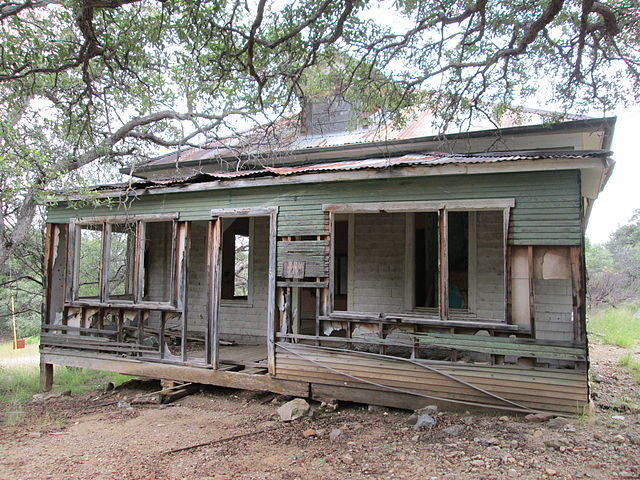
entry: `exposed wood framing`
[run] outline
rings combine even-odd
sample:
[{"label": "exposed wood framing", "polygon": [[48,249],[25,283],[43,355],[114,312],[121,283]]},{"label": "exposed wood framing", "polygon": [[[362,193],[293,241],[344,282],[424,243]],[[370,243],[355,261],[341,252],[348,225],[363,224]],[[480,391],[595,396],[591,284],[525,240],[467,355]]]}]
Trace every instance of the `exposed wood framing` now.
[{"label": "exposed wood framing", "polygon": [[462,404],[521,411],[545,411],[574,416],[588,405],[586,372],[512,366],[493,366],[392,358],[382,355],[286,343],[278,345],[278,359],[277,378],[296,380],[304,379],[313,385],[318,384],[372,390],[372,401],[380,391],[406,394],[423,398],[423,402],[434,400],[448,401]]},{"label": "exposed wood framing", "polygon": [[[213,333],[211,340],[212,362],[214,369],[218,368],[219,318],[219,313],[221,297],[221,275],[222,257],[221,253],[222,241],[222,218],[235,217],[254,217],[267,216],[269,220],[269,250],[267,316],[267,357],[269,373],[275,372],[275,330],[276,317],[275,313],[276,307],[276,267],[277,223],[278,207],[272,206],[265,207],[229,208],[211,210],[211,214],[215,219],[209,235],[213,249],[211,264],[216,266],[209,271],[210,291],[210,310],[209,314],[210,328]],[[288,287],[278,289],[279,293],[291,288]]]},{"label": "exposed wood framing", "polygon": [[323,210],[335,213],[398,213],[413,212],[436,211],[444,209],[454,211],[458,210],[463,211],[500,210],[507,208],[512,208],[515,204],[515,199],[511,198],[499,199],[463,200],[433,201],[397,202],[380,202],[329,204],[323,204]]},{"label": "exposed wood framing", "polygon": [[580,247],[570,247],[570,259],[572,278],[573,315],[574,323],[574,338],[576,342],[584,343],[586,340],[586,315],[584,302],[585,292],[583,257]]},{"label": "exposed wood framing", "polygon": [[449,301],[448,258],[448,215],[447,210],[441,209],[438,214],[439,220],[439,259],[438,263],[439,277],[439,316],[441,321],[447,321],[449,316]]},{"label": "exposed wood framing", "polygon": [[268,370],[269,374],[274,375],[276,366],[275,345],[275,325],[276,279],[277,257],[276,253],[277,235],[277,225],[278,207],[273,207],[269,209],[270,228],[269,229],[269,262],[267,312],[267,354]]},{"label": "exposed wood framing", "polygon": [[109,268],[110,262],[111,240],[112,224],[107,223],[103,225],[102,236],[102,253],[100,265],[100,271],[99,275],[100,281],[100,302],[104,303],[108,302],[109,294],[108,296],[109,286]]},{"label": "exposed wood framing", "polygon": [[97,353],[69,352],[62,352],[46,348],[41,353],[41,358],[44,363],[122,373],[128,375],[155,378],[185,382],[190,382],[223,386],[224,387],[266,391],[287,395],[305,397],[309,396],[309,382],[288,381],[275,378],[269,375],[254,375],[237,372],[229,372],[207,368],[200,368],[193,366],[186,366],[147,362],[128,358],[115,358],[101,355]]},{"label": "exposed wood framing", "polygon": [[511,299],[511,280],[510,282],[511,274],[511,262],[508,238],[510,217],[510,207],[508,207],[503,209],[503,217],[502,219],[503,227],[502,231],[503,235],[503,241],[502,245],[503,249],[503,268],[504,308],[504,321],[512,324],[510,303]]},{"label": "exposed wood framing", "polygon": [[47,392],[51,390],[53,386],[54,376],[54,365],[51,361],[50,363],[45,361],[41,357],[40,366],[40,391]]},{"label": "exposed wood framing", "polygon": [[536,337],[535,322],[535,290],[534,269],[534,265],[533,246],[528,246],[528,276],[529,298],[529,317],[532,335],[534,339]]},{"label": "exposed wood framing", "polygon": [[139,221],[149,222],[170,221],[179,219],[179,213],[157,214],[148,214],[132,215],[124,213],[120,215],[86,217],[78,217],[70,219],[70,223],[79,225],[86,224],[111,223],[131,223]]}]

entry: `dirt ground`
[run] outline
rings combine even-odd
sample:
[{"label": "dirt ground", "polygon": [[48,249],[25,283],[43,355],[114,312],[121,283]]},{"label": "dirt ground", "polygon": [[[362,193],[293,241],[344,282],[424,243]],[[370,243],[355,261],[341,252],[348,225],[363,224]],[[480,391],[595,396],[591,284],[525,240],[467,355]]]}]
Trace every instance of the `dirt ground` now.
[{"label": "dirt ground", "polygon": [[[457,414],[440,411],[437,425],[429,432],[417,432],[405,423],[412,412],[398,410],[368,409],[364,405],[342,404],[334,414],[315,411],[315,415],[289,423],[278,422],[275,409],[287,399],[253,392],[208,388],[168,405],[129,405],[125,400],[157,388],[157,384],[134,385],[112,392],[97,392],[30,406],[28,420],[17,427],[0,427],[0,479],[287,479],[343,479],[347,478],[458,479],[609,479],[640,478],[640,386],[616,363],[622,351],[614,347],[597,346],[592,349],[595,412],[588,418],[570,418],[568,426],[558,419],[538,424],[508,413],[504,416],[470,413]],[[179,452],[170,451],[199,444],[207,444]]]}]

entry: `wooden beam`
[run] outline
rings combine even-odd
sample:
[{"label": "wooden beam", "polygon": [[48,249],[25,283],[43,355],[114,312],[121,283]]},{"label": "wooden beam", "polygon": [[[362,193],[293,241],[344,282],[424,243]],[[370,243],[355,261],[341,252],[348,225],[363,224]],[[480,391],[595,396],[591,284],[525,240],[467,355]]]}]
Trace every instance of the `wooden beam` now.
[{"label": "wooden beam", "polygon": [[233,217],[256,216],[270,216],[275,213],[277,214],[278,210],[278,206],[267,206],[265,207],[258,206],[254,207],[234,208],[217,208],[211,210],[211,217]]},{"label": "wooden beam", "polygon": [[463,211],[500,210],[511,208],[515,205],[515,199],[511,198],[500,198],[496,199],[460,200],[434,201],[410,201],[388,202],[373,202],[330,204],[323,204],[323,210],[334,213],[399,213],[414,212],[437,211],[444,209],[452,211],[458,210]]},{"label": "wooden beam", "polygon": [[50,322],[51,309],[52,275],[55,253],[54,248],[56,235],[59,239],[59,226],[55,224],[46,224],[45,227],[44,252],[44,270],[43,274],[44,280],[44,298],[41,322],[43,327]]},{"label": "wooden beam", "polygon": [[136,233],[134,253],[133,285],[133,299],[134,303],[142,303],[144,292],[144,278],[145,274],[144,263],[144,257],[146,237],[146,225],[142,222],[138,222],[136,225]]},{"label": "wooden beam", "polygon": [[181,228],[184,232],[181,236],[183,242],[178,256],[182,258],[180,273],[180,287],[179,291],[178,304],[182,306],[181,354],[183,362],[187,362],[188,352],[187,348],[188,340],[188,325],[189,321],[188,312],[188,294],[189,264],[189,260],[191,237],[191,222],[179,222],[182,224]]},{"label": "wooden beam", "polygon": [[112,225],[108,223],[102,225],[102,253],[99,271],[99,283],[100,291],[99,296],[101,302],[106,303],[109,297],[109,271],[111,247],[111,237]]},{"label": "wooden beam", "polygon": [[529,298],[529,307],[530,323],[532,335],[533,339],[536,337],[535,322],[535,290],[534,267],[534,260],[533,251],[534,247],[530,245],[528,248],[528,276]]},{"label": "wooden beam", "polygon": [[132,223],[138,221],[152,222],[177,220],[179,217],[179,213],[158,214],[145,214],[133,215],[125,213],[121,215],[111,215],[87,217],[78,217],[70,219],[70,223],[80,225],[85,224],[108,223]]},{"label": "wooden beam", "polygon": [[117,359],[101,356],[97,353],[67,352],[63,353],[54,351],[50,349],[43,349],[40,356],[45,363],[105,371],[116,372],[128,375],[171,380],[183,382],[190,382],[222,386],[224,387],[273,392],[281,394],[302,397],[309,397],[309,384],[305,382],[276,379],[269,375],[253,375],[240,372],[228,372],[192,366],[172,365],[161,363],[145,362],[130,358],[121,358]]},{"label": "wooden beam", "polygon": [[511,285],[511,270],[510,253],[508,241],[508,237],[510,217],[510,208],[505,208],[503,211],[503,268],[504,308],[504,320],[509,323],[512,323],[511,314],[511,297],[510,293]]},{"label": "wooden beam", "polygon": [[210,334],[210,346],[211,352],[210,357],[211,367],[216,370],[219,366],[219,320],[221,293],[222,243],[222,219],[218,218],[213,220],[209,224],[209,229],[210,245],[208,255],[208,260],[210,263],[208,267],[209,290],[208,309],[208,315],[209,319],[208,326]]},{"label": "wooden beam", "polygon": [[79,257],[79,244],[80,228],[78,228],[73,224],[69,224],[68,227],[66,243],[66,261],[65,284],[65,303],[73,302],[76,298],[76,288],[78,276],[77,273],[77,265]]},{"label": "wooden beam", "polygon": [[[328,295],[328,312],[334,311],[335,277],[335,214],[329,211],[324,214],[329,216],[329,260]],[[315,322],[318,322],[317,317]]]},{"label": "wooden beam", "polygon": [[276,300],[276,280],[277,258],[277,227],[278,207],[270,207],[269,222],[269,255],[268,259],[269,265],[268,284],[267,307],[267,353],[268,371],[270,375],[274,375],[276,370],[275,341],[275,328],[276,318],[275,314]]},{"label": "wooden beam", "polygon": [[[291,175],[266,178],[262,177],[236,180],[228,179],[169,187],[164,186],[140,188],[130,192],[122,190],[92,193],[91,198],[105,198],[122,197],[123,192],[132,196],[151,195],[163,195],[174,193],[253,188],[263,186],[292,185],[328,182],[388,179],[414,177],[429,177],[445,175],[466,175],[479,174],[536,171],[553,171],[595,169],[603,169],[603,160],[599,158],[570,159],[562,158],[524,160],[509,162],[468,164],[464,165],[455,164],[442,166],[436,166],[406,167],[382,170],[376,169],[321,173],[310,173],[302,175]],[[82,195],[66,195],[64,200],[87,199]]]},{"label": "wooden beam", "polygon": [[586,322],[585,299],[585,286],[584,279],[585,275],[583,259],[580,247],[570,247],[570,259],[572,278],[573,316],[574,318],[574,339],[576,342],[583,343],[586,341]]},{"label": "wooden beam", "polygon": [[40,392],[47,392],[51,390],[53,386],[54,376],[54,367],[53,363],[44,362],[41,358],[40,365]]},{"label": "wooden beam", "polygon": [[439,316],[441,321],[447,321],[449,314],[449,304],[448,253],[448,215],[447,210],[441,209],[438,214],[439,218],[439,305]]}]

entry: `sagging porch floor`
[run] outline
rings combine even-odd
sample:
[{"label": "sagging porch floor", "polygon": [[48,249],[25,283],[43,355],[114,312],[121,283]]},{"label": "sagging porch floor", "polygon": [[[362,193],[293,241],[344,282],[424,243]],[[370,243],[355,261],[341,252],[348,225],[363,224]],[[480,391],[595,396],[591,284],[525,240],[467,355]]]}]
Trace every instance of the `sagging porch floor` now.
[{"label": "sagging porch floor", "polygon": [[[265,344],[241,344],[237,343],[229,344],[226,343],[219,346],[219,353],[218,370],[233,372],[238,372],[257,375],[266,374],[268,366],[267,361],[267,349]],[[204,349],[192,349],[188,351],[189,362],[196,365],[205,365],[205,353]],[[173,358],[178,358],[174,354]]]},{"label": "sagging porch floor", "polygon": [[219,348],[219,370],[240,371],[243,373],[262,374],[267,374],[267,350],[266,345],[254,344],[236,344],[232,345],[221,345]]}]

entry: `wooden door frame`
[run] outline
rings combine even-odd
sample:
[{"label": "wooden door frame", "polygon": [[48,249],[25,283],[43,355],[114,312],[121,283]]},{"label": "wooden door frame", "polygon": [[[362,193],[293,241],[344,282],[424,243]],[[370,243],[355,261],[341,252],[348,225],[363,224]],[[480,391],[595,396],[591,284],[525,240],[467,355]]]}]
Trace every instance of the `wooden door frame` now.
[{"label": "wooden door frame", "polygon": [[208,324],[210,343],[210,348],[207,354],[207,362],[211,364],[213,370],[218,369],[219,355],[219,317],[221,298],[221,273],[222,219],[233,217],[268,217],[270,225],[269,230],[268,270],[267,321],[267,348],[268,370],[270,375],[275,375],[275,298],[277,258],[276,260],[277,223],[278,207],[273,206],[258,207],[212,209],[208,232],[207,276],[209,281]]}]

